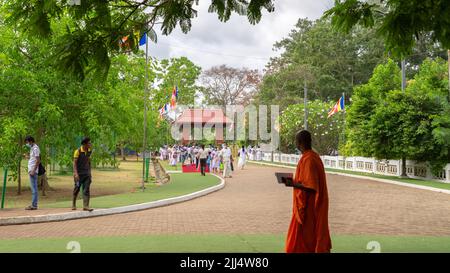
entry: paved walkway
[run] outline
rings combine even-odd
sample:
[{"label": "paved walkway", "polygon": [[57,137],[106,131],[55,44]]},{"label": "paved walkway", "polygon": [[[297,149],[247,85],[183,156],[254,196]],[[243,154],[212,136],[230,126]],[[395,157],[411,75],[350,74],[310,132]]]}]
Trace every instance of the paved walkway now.
[{"label": "paved walkway", "polygon": [[[273,172],[280,171],[285,172],[290,170],[283,168],[252,165],[247,165],[246,170],[235,172],[233,178],[227,179],[225,188],[210,195],[186,202],[165,207],[130,213],[61,222],[8,226],[0,227],[0,239],[58,237],[119,236],[143,234],[202,234],[206,233],[235,234],[277,234],[286,233],[291,216],[292,190],[276,183]],[[330,199],[330,229],[333,234],[373,234],[396,235],[450,235],[450,195],[337,175],[327,175]]]}]

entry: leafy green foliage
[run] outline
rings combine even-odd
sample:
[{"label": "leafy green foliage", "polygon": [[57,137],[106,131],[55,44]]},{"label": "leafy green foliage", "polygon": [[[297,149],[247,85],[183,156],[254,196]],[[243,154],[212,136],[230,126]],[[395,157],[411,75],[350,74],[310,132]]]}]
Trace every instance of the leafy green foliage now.
[{"label": "leafy green foliage", "polygon": [[[97,0],[81,0],[79,5],[70,4],[69,1],[45,0],[32,0],[28,1],[14,0],[0,0],[7,23],[31,37],[52,38],[55,33],[60,31],[61,25],[65,30],[65,34],[57,36],[50,45],[51,58],[61,71],[69,72],[79,79],[84,80],[90,71],[94,71],[96,79],[105,82],[111,63],[111,57],[122,52],[136,52],[139,39],[143,34],[148,32],[150,39],[156,42],[157,38],[154,28],[156,23],[160,24],[162,33],[168,36],[178,25],[185,34],[191,29],[191,20],[198,15],[194,5],[198,5],[198,0],[115,0],[111,1]],[[209,11],[218,14],[219,20],[226,22],[234,12],[240,15],[246,15],[250,23],[255,24],[260,21],[262,8],[272,13],[274,9],[273,0],[211,0]],[[121,41],[126,36],[126,42]]]},{"label": "leafy green foliage", "polygon": [[450,48],[450,20],[448,16],[450,13],[450,2],[445,0],[412,0],[408,1],[400,0],[370,1],[352,0],[335,0],[335,6],[325,13],[325,17],[331,17],[334,25],[338,28],[347,32],[357,25],[373,28],[384,38],[387,49],[397,56],[402,57],[412,53],[416,41],[422,36],[431,34],[431,38],[433,42],[442,44],[443,48]]},{"label": "leafy green foliage", "polygon": [[448,82],[446,78],[446,64],[442,59],[434,60],[426,60],[415,77],[403,93],[400,89],[400,73],[397,65],[391,60],[375,69],[372,77],[367,84],[357,87],[352,98],[352,103],[348,111],[346,126],[347,141],[342,150],[346,155],[355,155],[371,157],[382,159],[393,159],[406,158],[423,162],[430,162],[434,172],[440,171],[444,165],[450,161],[450,119],[449,104],[446,99]]},{"label": "leafy green foliage", "polygon": [[[344,127],[343,120],[344,120],[342,112],[336,114],[329,118],[327,117],[330,109],[334,106],[333,102],[328,103],[318,100],[308,102],[308,131],[312,133],[313,147],[319,154],[330,154],[338,149],[339,138],[342,134]],[[295,150],[295,134],[304,128],[304,104],[294,104],[286,108],[280,116],[281,150],[292,154]]]},{"label": "leafy green foliage", "polygon": [[300,19],[288,37],[275,44],[275,49],[284,50],[280,57],[272,59],[268,66],[268,70],[263,80],[257,100],[262,104],[279,104],[282,110],[291,104],[299,103],[303,97],[303,87],[305,82],[307,83],[309,100],[319,99],[326,101],[334,101],[344,92],[350,97],[354,85],[366,83],[372,73],[375,66],[384,60],[384,47],[381,40],[374,37],[374,32],[361,29],[356,29],[349,34],[345,34],[334,31],[329,20],[312,21],[305,19]]},{"label": "leafy green foliage", "polygon": [[[99,82],[94,74],[88,74],[82,82],[69,74],[63,73],[46,60],[52,56],[51,46],[54,41],[30,37],[6,27],[0,19],[0,32],[6,36],[0,42],[0,94],[0,166],[9,167],[11,175],[17,177],[19,162],[25,152],[22,147],[25,135],[32,134],[40,147],[43,163],[55,163],[61,166],[71,168],[73,152],[80,144],[81,138],[86,135],[91,137],[95,149],[92,158],[94,165],[108,165],[117,166],[117,161],[113,155],[117,147],[126,147],[138,151],[142,151],[143,133],[143,121],[145,78],[145,58],[142,52],[116,55],[111,58],[111,68],[105,81]],[[148,111],[148,148],[154,149],[167,141],[167,135],[161,132],[166,132],[169,126],[168,122],[159,120],[158,109],[169,100],[165,97],[171,93],[174,84],[178,84],[182,103],[189,103],[193,100],[196,88],[195,83],[200,73],[200,69],[185,57],[159,61],[153,58],[149,62],[149,83],[157,82],[162,83],[157,86],[149,86]],[[59,35],[64,35],[64,29],[58,28],[52,39],[58,39]]]}]

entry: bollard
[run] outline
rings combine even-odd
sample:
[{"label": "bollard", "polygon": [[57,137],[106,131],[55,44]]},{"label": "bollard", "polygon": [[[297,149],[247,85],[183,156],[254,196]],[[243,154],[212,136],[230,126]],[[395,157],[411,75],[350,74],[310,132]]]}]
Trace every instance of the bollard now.
[{"label": "bollard", "polygon": [[145,181],[148,182],[149,174],[149,168],[150,162],[150,158],[145,158]]}]

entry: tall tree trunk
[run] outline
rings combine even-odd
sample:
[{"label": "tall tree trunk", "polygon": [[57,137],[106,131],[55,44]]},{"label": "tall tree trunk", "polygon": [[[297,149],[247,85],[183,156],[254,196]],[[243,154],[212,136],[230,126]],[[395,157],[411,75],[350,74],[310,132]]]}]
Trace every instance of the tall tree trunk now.
[{"label": "tall tree trunk", "polygon": [[406,170],[406,157],[402,157],[402,162],[401,177],[407,177]]},{"label": "tall tree trunk", "polygon": [[17,194],[20,195],[21,193],[21,162],[22,160],[20,156],[18,167],[18,189]]},{"label": "tall tree trunk", "polygon": [[[21,169],[22,153],[20,153],[18,163],[17,169],[18,177],[17,176],[18,182],[18,189],[17,194],[20,195],[21,195],[21,188],[22,184],[21,177]],[[18,140],[19,147],[22,147],[23,145],[22,136],[19,136],[19,142]]]},{"label": "tall tree trunk", "polygon": [[123,162],[124,161],[126,161],[125,153],[124,149],[124,145],[122,144],[120,144],[120,149]]}]

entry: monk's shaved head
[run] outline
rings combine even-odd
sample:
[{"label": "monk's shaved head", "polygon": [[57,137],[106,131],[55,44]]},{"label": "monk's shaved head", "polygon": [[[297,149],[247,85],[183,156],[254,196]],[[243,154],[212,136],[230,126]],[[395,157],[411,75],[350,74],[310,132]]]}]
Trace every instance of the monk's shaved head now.
[{"label": "monk's shaved head", "polygon": [[301,150],[302,152],[305,150],[310,150],[312,147],[312,140],[310,132],[306,130],[302,130],[296,133],[296,144],[297,148]]}]

